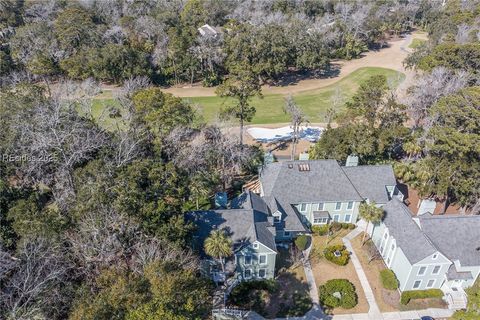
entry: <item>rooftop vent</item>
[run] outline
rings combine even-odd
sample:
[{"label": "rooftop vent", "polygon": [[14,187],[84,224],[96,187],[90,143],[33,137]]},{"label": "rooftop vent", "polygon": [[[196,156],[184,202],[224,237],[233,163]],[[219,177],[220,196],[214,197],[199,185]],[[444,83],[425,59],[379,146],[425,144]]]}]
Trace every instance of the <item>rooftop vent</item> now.
[{"label": "rooftop vent", "polygon": [[293,168],[293,164],[288,164],[288,168],[291,169]]},{"label": "rooftop vent", "polygon": [[301,163],[303,164],[299,164],[298,167],[299,171],[303,172],[304,171],[310,171],[310,168],[308,163]]}]

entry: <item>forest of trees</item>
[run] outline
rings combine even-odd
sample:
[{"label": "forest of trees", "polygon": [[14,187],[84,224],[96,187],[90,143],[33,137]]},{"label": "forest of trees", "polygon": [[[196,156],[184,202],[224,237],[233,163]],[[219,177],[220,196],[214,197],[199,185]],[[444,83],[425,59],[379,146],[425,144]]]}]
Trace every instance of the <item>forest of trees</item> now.
[{"label": "forest of trees", "polygon": [[345,111],[336,115],[337,128],[329,128],[310,152],[313,158],[334,158],[342,162],[351,154],[357,154],[363,164],[394,163],[397,177],[417,189],[422,197],[436,197],[448,204],[457,203],[463,212],[480,213],[480,81],[479,72],[480,68],[480,4],[473,2],[450,1],[424,28],[429,34],[429,40],[416,49],[404,62],[408,67],[416,69],[418,73],[414,86],[408,88],[406,97],[398,98],[383,76],[376,76],[363,83],[351,101],[347,102]]},{"label": "forest of trees", "polygon": [[[201,0],[123,1],[112,0],[90,1],[52,1],[30,2],[6,0],[0,2],[0,76],[13,72],[26,72],[38,78],[67,76],[79,80],[90,78],[118,84],[133,76],[148,76],[152,82],[165,85],[196,81],[202,81],[205,86],[217,85],[238,64],[247,64],[262,81],[275,79],[288,70],[328,72],[330,59],[337,58],[353,59],[370,48],[381,48],[389,34],[398,34],[411,29],[414,23],[426,24],[425,13],[438,6],[427,1],[389,1],[352,2],[304,0],[234,1]],[[197,29],[206,23],[221,30],[219,36],[202,36]]]},{"label": "forest of trees", "polygon": [[[217,125],[205,124],[186,101],[162,92],[156,84],[168,85],[201,80],[205,86],[220,84],[218,93],[239,100],[233,112],[241,122],[251,117],[250,95],[259,95],[261,82],[275,80],[288,70],[327,72],[331,58],[355,59],[364,51],[381,47],[387,34],[400,34],[416,25],[428,31],[431,39],[410,55],[405,64],[422,72],[404,102],[398,100],[382,76],[371,77],[333,121],[339,125],[330,127],[311,151],[312,158],[334,158],[342,162],[350,153],[358,154],[362,163],[396,162],[396,172],[403,180],[416,185],[423,194],[449,198],[472,212],[480,211],[480,91],[478,76],[480,60],[478,6],[454,0],[443,8],[440,1],[341,1],[333,0],[221,1],[210,0],[160,1],[28,1],[0,0],[0,261],[0,319],[206,319],[211,312],[214,284],[199,275],[199,256],[191,247],[193,226],[183,219],[186,211],[210,207],[214,192],[238,190],[241,182],[255,175],[264,157],[261,149],[239,143],[238,137],[226,133]],[[121,87],[114,99],[124,112],[117,114],[115,124],[99,126],[98,115],[93,116],[93,99],[100,91],[100,82],[116,83]],[[201,37],[197,29],[205,23],[223,29],[219,37]],[[285,112],[298,116],[294,101],[289,98]]]}]

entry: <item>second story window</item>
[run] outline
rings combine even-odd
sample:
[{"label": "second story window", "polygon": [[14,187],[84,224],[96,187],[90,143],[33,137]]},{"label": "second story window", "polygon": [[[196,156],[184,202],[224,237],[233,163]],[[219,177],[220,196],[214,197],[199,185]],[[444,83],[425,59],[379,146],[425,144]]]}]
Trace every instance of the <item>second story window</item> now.
[{"label": "second story window", "polygon": [[354,205],[353,201],[349,201],[347,204],[347,210],[352,210],[353,208],[353,203]]},{"label": "second story window", "polygon": [[437,274],[438,274],[440,270],[440,266],[436,265],[438,266],[435,266],[432,272],[432,274],[436,275]]},{"label": "second story window", "polygon": [[252,257],[250,255],[246,255],[245,258],[245,265],[250,265],[252,262]]},{"label": "second story window", "polygon": [[337,210],[341,210],[342,204],[341,202],[336,202],[335,209],[335,210],[339,211]]},{"label": "second story window", "polygon": [[267,263],[267,256],[265,255],[260,255],[259,258],[259,264],[263,264],[262,265]]},{"label": "second story window", "polygon": [[424,275],[426,270],[426,268],[427,267],[424,266],[420,267],[420,268],[418,272],[418,275]]},{"label": "second story window", "polygon": [[304,203],[300,204],[300,210],[301,212],[305,212],[306,210],[306,205],[307,204]]}]

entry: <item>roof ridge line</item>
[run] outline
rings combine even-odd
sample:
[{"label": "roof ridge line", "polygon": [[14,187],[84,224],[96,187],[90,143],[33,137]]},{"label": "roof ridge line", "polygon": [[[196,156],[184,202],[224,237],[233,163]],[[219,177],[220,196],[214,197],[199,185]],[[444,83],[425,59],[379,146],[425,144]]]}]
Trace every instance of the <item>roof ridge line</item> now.
[{"label": "roof ridge line", "polygon": [[413,219],[415,218],[410,214],[413,213],[405,204],[398,199],[396,199],[401,205],[404,211],[410,218],[415,226],[416,226],[427,241],[436,251],[441,252],[440,250],[435,244],[427,235],[420,226],[421,225],[417,224]]},{"label": "roof ridge line", "polygon": [[[355,186],[351,180],[345,172],[342,166],[339,165],[340,168],[342,172],[345,176],[357,194],[361,199],[365,200]],[[338,161],[337,164],[338,166]]]}]

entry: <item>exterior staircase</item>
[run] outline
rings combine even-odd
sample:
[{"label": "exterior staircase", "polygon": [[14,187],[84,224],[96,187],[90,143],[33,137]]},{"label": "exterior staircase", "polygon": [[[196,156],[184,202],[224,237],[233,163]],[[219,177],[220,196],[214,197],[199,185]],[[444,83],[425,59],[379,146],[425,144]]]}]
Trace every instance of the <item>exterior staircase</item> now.
[{"label": "exterior staircase", "polygon": [[467,305],[467,296],[465,292],[461,289],[456,289],[458,290],[450,290],[450,291],[446,293],[445,297],[448,304],[449,309],[454,310],[466,309]]}]

